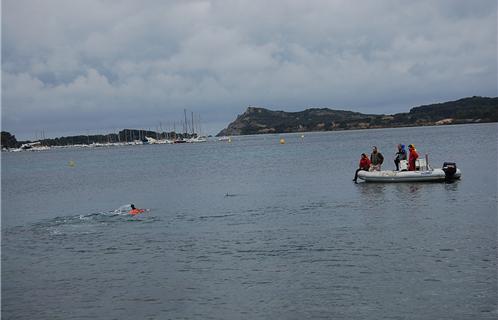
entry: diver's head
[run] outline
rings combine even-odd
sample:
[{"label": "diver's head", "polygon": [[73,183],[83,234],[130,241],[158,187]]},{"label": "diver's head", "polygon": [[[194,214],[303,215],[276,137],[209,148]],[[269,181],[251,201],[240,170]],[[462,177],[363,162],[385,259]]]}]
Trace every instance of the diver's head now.
[{"label": "diver's head", "polygon": [[135,208],[134,204],[129,205],[131,206],[131,209],[135,209]]}]

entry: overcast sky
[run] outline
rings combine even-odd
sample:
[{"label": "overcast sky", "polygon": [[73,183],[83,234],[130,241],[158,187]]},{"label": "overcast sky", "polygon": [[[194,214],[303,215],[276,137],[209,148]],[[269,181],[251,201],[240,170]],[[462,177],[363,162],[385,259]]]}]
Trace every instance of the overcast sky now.
[{"label": "overcast sky", "polygon": [[157,128],[160,122],[165,130],[183,118],[183,110],[200,115],[206,133],[215,134],[251,105],[286,111],[299,111],[309,107],[326,107],[370,113],[387,113],[407,112],[410,107],[476,95],[497,96],[497,0],[402,1],[394,0],[352,1],[348,0],[308,1],[228,0],[224,1],[108,0],[2,0],[2,130],[10,131],[19,139],[32,139],[42,131],[49,137],[110,131],[126,128]]}]

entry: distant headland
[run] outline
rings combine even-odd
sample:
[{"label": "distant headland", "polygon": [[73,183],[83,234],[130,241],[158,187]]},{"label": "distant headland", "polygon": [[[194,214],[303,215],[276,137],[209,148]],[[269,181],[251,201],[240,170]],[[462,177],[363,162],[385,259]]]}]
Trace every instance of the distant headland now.
[{"label": "distant headland", "polygon": [[475,123],[498,122],[498,97],[491,98],[474,96],[454,101],[420,106],[412,108],[408,113],[399,113],[391,115],[377,114],[365,114],[351,111],[337,110],[326,108],[313,108],[298,112],[274,111],[258,107],[248,107],[246,111],[224,129],[219,132],[216,136],[228,136],[257,134],[344,130],[360,129],[439,125]]}]

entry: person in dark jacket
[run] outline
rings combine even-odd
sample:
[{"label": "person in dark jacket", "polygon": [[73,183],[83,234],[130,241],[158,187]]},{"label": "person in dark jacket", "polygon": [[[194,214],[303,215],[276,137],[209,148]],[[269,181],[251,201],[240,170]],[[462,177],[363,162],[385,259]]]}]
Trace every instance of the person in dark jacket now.
[{"label": "person in dark jacket", "polygon": [[361,158],[359,162],[359,168],[356,170],[355,175],[353,181],[357,184],[358,172],[362,170],[367,171],[368,171],[370,167],[370,161],[368,157],[365,153],[361,153]]},{"label": "person in dark jacket", "polygon": [[384,160],[384,159],[383,155],[379,152],[376,146],[373,146],[373,150],[370,157],[371,165],[373,170],[375,171],[379,171],[381,170],[381,166]]},{"label": "person in dark jacket", "polygon": [[401,144],[398,144],[397,149],[398,147],[398,151],[394,160],[394,162],[396,167],[396,171],[399,171],[399,164],[401,160],[407,160],[407,154],[405,149],[405,145]]}]

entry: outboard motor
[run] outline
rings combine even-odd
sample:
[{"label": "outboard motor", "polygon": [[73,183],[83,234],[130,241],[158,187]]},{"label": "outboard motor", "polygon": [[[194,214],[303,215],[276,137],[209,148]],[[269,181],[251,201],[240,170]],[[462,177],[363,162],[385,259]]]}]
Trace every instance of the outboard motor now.
[{"label": "outboard motor", "polygon": [[443,165],[442,169],[445,173],[446,180],[449,181],[453,180],[457,169],[456,164],[457,163],[449,162],[444,162]]}]

